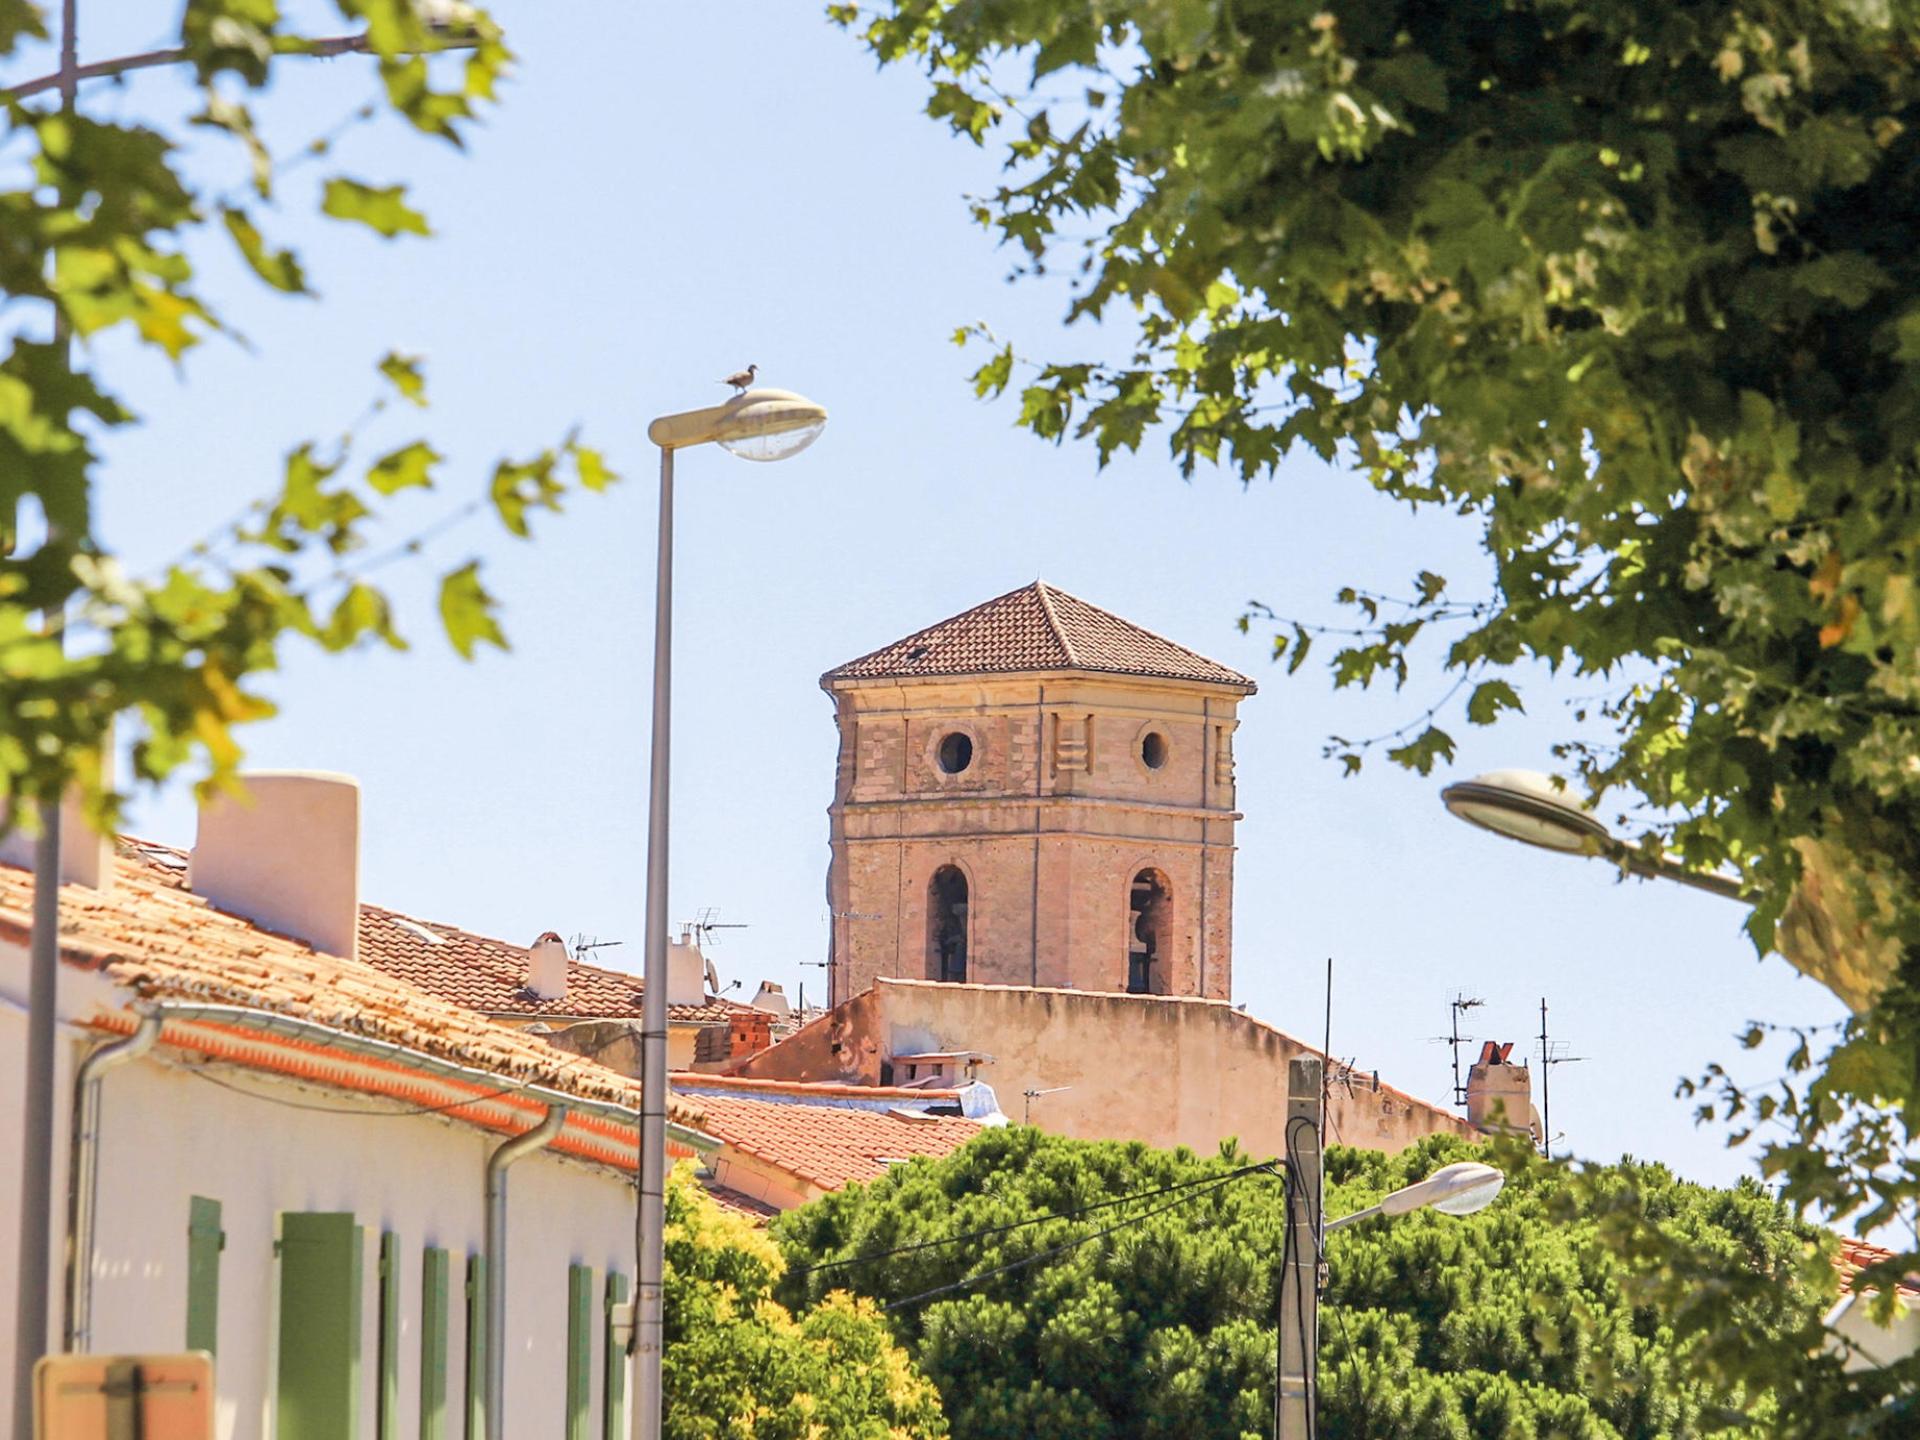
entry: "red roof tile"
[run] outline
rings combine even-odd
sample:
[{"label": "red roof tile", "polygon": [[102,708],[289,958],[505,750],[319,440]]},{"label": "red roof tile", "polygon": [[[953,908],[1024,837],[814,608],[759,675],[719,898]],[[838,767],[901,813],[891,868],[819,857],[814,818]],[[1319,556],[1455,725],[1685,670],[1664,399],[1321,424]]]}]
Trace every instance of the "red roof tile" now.
[{"label": "red roof tile", "polygon": [[981,1130],[979,1123],[958,1117],[897,1114],[819,1104],[781,1102],[755,1096],[702,1094],[688,1098],[702,1113],[701,1129],[752,1156],[828,1190],[881,1177],[888,1162],[919,1156],[941,1157],[951,1153]]},{"label": "red roof tile", "polygon": [[[98,971],[142,996],[236,1005],[304,1019],[520,1080],[632,1107],[640,1103],[638,1082],[582,1057],[561,1051],[514,1027],[502,1025],[363,961],[331,956],[218,909],[182,887],[147,855],[134,851],[116,861],[116,883],[109,893],[71,884],[61,891],[60,928],[63,959]],[[34,877],[26,870],[0,864],[0,937],[24,945],[30,934]],[[669,1108],[675,1122],[698,1127],[700,1115],[689,1106],[675,1104]]]},{"label": "red roof tile", "polygon": [[[553,999],[539,998],[525,987],[528,948],[370,905],[362,905],[358,933],[361,960],[453,1002],[490,1015],[590,1019],[641,1018],[643,985],[640,976],[568,960],[566,996]],[[715,996],[702,1005],[669,1005],[669,1021],[684,1024],[724,1023],[737,1010],[751,1008]]]},{"label": "red roof tile", "polygon": [[[566,997],[542,1000],[525,988],[528,948],[381,907],[362,904],[358,927],[359,959],[443,999],[487,1015],[576,1019],[641,1019],[642,984],[640,976],[568,960]],[[189,853],[184,850],[141,840],[122,840],[123,854],[155,880],[184,891]],[[702,1005],[669,1005],[669,1022],[702,1025],[725,1022],[734,1012],[751,1007],[712,996]]]},{"label": "red roof tile", "polygon": [[821,683],[849,680],[1071,670],[1204,682],[1228,686],[1250,694],[1257,688],[1250,678],[1043,582],[1036,581],[826,672]]},{"label": "red roof tile", "polygon": [[[1834,1264],[1843,1293],[1852,1291],[1860,1272],[1871,1265],[1893,1258],[1898,1252],[1854,1238],[1842,1236],[1834,1257]],[[1908,1275],[1897,1287],[1900,1294],[1920,1296],[1920,1276]]]}]

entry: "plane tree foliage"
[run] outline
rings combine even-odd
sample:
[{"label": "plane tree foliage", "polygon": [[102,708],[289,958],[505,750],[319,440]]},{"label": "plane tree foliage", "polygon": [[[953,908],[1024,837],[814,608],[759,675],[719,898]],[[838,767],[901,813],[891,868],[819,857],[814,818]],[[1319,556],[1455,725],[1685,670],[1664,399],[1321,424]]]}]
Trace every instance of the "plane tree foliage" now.
[{"label": "plane tree foliage", "polygon": [[[442,0],[336,0],[331,31],[307,30],[285,19],[276,0],[184,0],[170,66],[192,76],[200,98],[188,130],[143,122],[123,100],[106,119],[87,100],[105,80],[82,80],[76,107],[32,82],[57,63],[52,6],[33,0],[0,1],[0,302],[0,541],[0,791],[8,801],[47,801],[78,785],[104,823],[118,798],[100,784],[102,746],[116,717],[130,736],[135,779],[154,782],[188,763],[211,785],[229,781],[241,756],[235,728],[273,713],[257,682],[292,642],[330,651],[407,644],[379,574],[392,562],[409,560],[467,516],[489,511],[516,537],[573,490],[601,490],[615,478],[598,453],[568,434],[508,457],[451,496],[445,460],[417,413],[429,403],[422,361],[369,339],[366,413],[293,419],[314,437],[292,445],[273,474],[221,476],[227,500],[176,558],[140,572],[121,564],[105,540],[96,502],[103,436],[140,420],[105,372],[121,335],[168,358],[189,382],[199,346],[246,343],[227,316],[249,280],[292,303],[318,304],[317,288],[285,234],[314,216],[403,244],[431,234],[404,183],[337,163],[337,141],[358,127],[384,122],[460,148],[494,98],[511,60],[501,29],[483,10]],[[283,69],[335,53],[350,39],[357,58],[330,61],[339,85],[337,112],[290,136],[257,122],[253,107]],[[507,643],[476,559],[447,565],[439,580],[437,622],[459,654]],[[202,280],[232,267],[206,263],[216,246],[239,258],[239,287],[217,295]],[[200,449],[220,466],[218,442],[201,436]]]},{"label": "plane tree foliage", "polygon": [[1356,574],[1338,626],[1252,609],[1292,673],[1319,642],[1335,686],[1408,685],[1414,720],[1395,734],[1328,745],[1350,772],[1376,754],[1425,774],[1453,757],[1458,724],[1489,725],[1539,699],[1546,672],[1581,677],[1559,750],[1572,794],[1618,809],[1643,849],[1740,878],[1757,949],[1780,952],[1842,997],[1857,1017],[1840,1038],[1801,1033],[1778,1085],[1750,1090],[1715,1067],[1693,1089],[1704,1112],[1761,1134],[1761,1165],[1797,1204],[1871,1228],[1914,1215],[1920,1192],[1907,1116],[1920,1084],[1920,103],[1920,6],[1909,0],[1469,0],[1456,4],[1299,0],[895,0],[829,8],[880,62],[925,72],[929,116],[1006,157],[1006,180],[972,209],[1014,251],[1016,274],[1066,277],[1069,328],[1033,357],[973,326],[958,338],[993,345],[974,380],[981,395],[1018,394],[1018,423],[1045,440],[1091,442],[1101,460],[1162,440],[1182,471],[1218,464],[1252,484],[1298,450],[1338,463],[1387,497],[1477,526],[1486,563],[1474,577],[1422,570],[1402,589]]},{"label": "plane tree foliage", "polygon": [[[1627,1162],[1570,1173],[1516,1149],[1499,1157],[1512,1170],[1505,1192],[1481,1215],[1456,1219],[1429,1212],[1357,1225],[1330,1236],[1318,1379],[1324,1440],[1668,1440],[1719,1433],[1803,1437],[1870,1433],[1869,1423],[1902,1423],[1839,1384],[1839,1361],[1818,1355],[1821,1313],[1837,1284],[1823,1245],[1752,1181],[1721,1191],[1681,1182],[1660,1166]],[[1211,1159],[1120,1142],[1082,1142],[1014,1127],[986,1133],[943,1161],[917,1161],[781,1217],[773,1227],[790,1263],[780,1294],[799,1312],[845,1289],[883,1304],[897,1336],[939,1390],[956,1440],[1004,1440],[1035,1435],[1223,1440],[1270,1435],[1284,1213],[1283,1181],[1267,1170],[1231,1178],[1247,1164],[1230,1146]],[[1445,1136],[1393,1156],[1334,1146],[1327,1156],[1327,1213],[1344,1215],[1479,1149]],[[1690,1351],[1725,1344],[1731,1334],[1793,1356],[1791,1374],[1774,1386],[1715,1380],[1687,1362]],[[1707,1272],[1732,1274],[1674,1304],[1617,1253],[1622,1234],[1696,1281]],[[1124,1196],[1145,1197],[1089,1215],[1001,1229]],[[866,1263],[836,1262],[919,1246]]]},{"label": "plane tree foliage", "polygon": [[947,1433],[937,1394],[898,1345],[871,1304],[840,1292],[796,1318],[771,1297],[786,1264],[770,1237],[742,1217],[720,1210],[682,1167],[670,1179],[666,1200],[665,1347],[662,1360],[665,1433],[669,1440],[932,1440]]}]

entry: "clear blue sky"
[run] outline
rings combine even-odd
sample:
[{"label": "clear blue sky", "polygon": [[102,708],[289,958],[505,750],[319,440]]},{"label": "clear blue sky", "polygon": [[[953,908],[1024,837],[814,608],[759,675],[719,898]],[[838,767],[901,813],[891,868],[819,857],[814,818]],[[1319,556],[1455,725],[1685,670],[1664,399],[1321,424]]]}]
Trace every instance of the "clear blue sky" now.
[{"label": "clear blue sky", "polygon": [[[442,492],[402,511],[397,537],[474,491],[495,455],[545,444],[578,422],[629,480],[515,544],[485,517],[445,535],[429,557],[441,569],[478,554],[505,600],[514,653],[462,664],[438,638],[426,588],[392,569],[416,644],[410,656],[293,657],[268,687],[285,713],[248,734],[253,764],[348,770],[366,786],[364,892],[370,900],[524,943],[546,928],[628,942],[601,955],[637,967],[641,926],[655,456],[643,437],[650,416],[719,399],[714,378],[748,362],[833,410],[827,436],[798,460],[761,468],[706,450],[681,460],[672,914],[743,921],[712,957],[749,995],[763,976],[821,993],[827,827],[835,742],[822,670],[1037,576],[1257,676],[1263,691],[1242,707],[1234,998],[1289,1030],[1318,1040],[1325,957],[1336,960],[1333,1050],[1417,1093],[1445,1100],[1447,998],[1458,989],[1486,998],[1473,1032],[1527,1046],[1543,994],[1579,1062],[1556,1070],[1553,1122],[1581,1155],[1656,1157],[1699,1179],[1728,1179],[1747,1163],[1671,1097],[1676,1077],[1739,1052],[1731,1037],[1749,1018],[1828,1021],[1839,1013],[1824,991],[1750,952],[1737,905],[1670,886],[1618,884],[1604,867],[1533,853],[1469,830],[1442,812],[1433,781],[1378,765],[1349,781],[1318,754],[1324,736],[1393,730],[1446,687],[1430,676],[1403,693],[1334,694],[1316,662],[1289,681],[1233,623],[1250,596],[1290,613],[1334,620],[1338,585],[1399,589],[1422,566],[1478,591],[1488,571],[1462,521],[1395,511],[1354,478],[1302,457],[1247,492],[1223,474],[1183,481],[1157,445],[1100,473],[1088,448],[1052,449],[1013,429],[1013,404],[976,402],[950,332],[979,319],[1042,355],[1115,342],[1062,334],[1059,290],[1004,283],[1009,261],[968,218],[962,196],[995,183],[998,163],[922,117],[923,82],[875,67],[813,4],[507,4],[497,7],[522,61],[500,107],[464,158],[389,126],[354,133],[334,160],[289,175],[281,231],[300,242],[323,303],[281,301],[245,281],[212,243],[202,258],[253,349],[211,343],[180,374],[117,343],[104,356],[148,423],[107,442],[102,528],[135,568],[162,562],[271,484],[289,446],[349,423],[372,392],[371,365],[388,346],[428,356],[435,440],[452,458]],[[336,168],[373,181],[411,179],[438,238],[395,245],[299,217],[314,185]],[[292,65],[260,112],[282,148],[328,128],[371,92],[363,60]],[[1530,713],[1489,733],[1460,727],[1459,775],[1508,764],[1546,768],[1569,693],[1535,681],[1523,689]],[[165,42],[160,13],[91,3],[82,59]],[[192,100],[179,80],[152,74],[88,104],[171,120]],[[189,844],[192,802],[185,783],[137,804],[139,831]]]}]

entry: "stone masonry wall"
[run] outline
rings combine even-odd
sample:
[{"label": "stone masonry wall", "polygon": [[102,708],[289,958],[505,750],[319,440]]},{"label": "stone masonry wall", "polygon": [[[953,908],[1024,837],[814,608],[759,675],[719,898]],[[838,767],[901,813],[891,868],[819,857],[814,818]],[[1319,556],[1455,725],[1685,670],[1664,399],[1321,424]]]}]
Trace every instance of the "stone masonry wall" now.
[{"label": "stone masonry wall", "polygon": [[[1019,1122],[1029,1109],[1024,1091],[1053,1091],[1031,1100],[1031,1123],[1052,1132],[1088,1139],[1134,1139],[1162,1148],[1183,1145],[1205,1154],[1230,1137],[1255,1156],[1276,1156],[1283,1148],[1289,1061],[1314,1049],[1219,1000],[882,980],[873,989],[735,1069],[747,1077],[885,1084],[891,1055],[969,1050],[993,1057],[978,1077],[994,1088],[1004,1113]],[[1395,1152],[1432,1133],[1476,1134],[1462,1116],[1361,1074],[1335,1080],[1329,1098],[1329,1140],[1334,1143]]]},{"label": "stone masonry wall", "polygon": [[[836,684],[832,688],[842,745],[830,826],[829,900],[835,915],[830,995],[843,1002],[884,978],[938,978],[929,967],[929,885],[936,871],[951,864],[967,877],[967,981],[1109,990],[1126,988],[1130,885],[1141,869],[1159,872],[1171,892],[1171,922],[1153,977],[1154,992],[1226,998],[1231,994],[1231,931],[1235,800],[1231,745],[1239,694],[1223,686],[1072,673]],[[971,762],[954,774],[941,765],[941,742],[955,733],[968,738]]]}]

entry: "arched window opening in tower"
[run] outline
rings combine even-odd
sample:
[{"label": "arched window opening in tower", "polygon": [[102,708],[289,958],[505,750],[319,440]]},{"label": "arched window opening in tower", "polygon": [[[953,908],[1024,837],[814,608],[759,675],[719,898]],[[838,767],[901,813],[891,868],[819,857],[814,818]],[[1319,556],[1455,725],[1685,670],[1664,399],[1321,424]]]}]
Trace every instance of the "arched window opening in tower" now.
[{"label": "arched window opening in tower", "polygon": [[936,871],[929,883],[927,978],[945,983],[964,983],[967,979],[967,950],[969,895],[967,880],[958,867],[947,865]]},{"label": "arched window opening in tower", "polygon": [[1156,869],[1143,869],[1131,882],[1127,964],[1127,991],[1136,994],[1168,994],[1167,964],[1172,956],[1172,898],[1167,879]]}]

